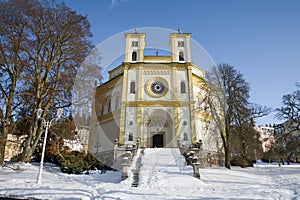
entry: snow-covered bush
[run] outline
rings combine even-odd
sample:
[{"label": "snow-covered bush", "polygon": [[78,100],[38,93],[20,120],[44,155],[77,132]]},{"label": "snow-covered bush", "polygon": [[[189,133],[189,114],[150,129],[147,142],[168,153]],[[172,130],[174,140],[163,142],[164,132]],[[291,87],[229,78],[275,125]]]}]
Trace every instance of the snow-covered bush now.
[{"label": "snow-covered bush", "polygon": [[110,168],[108,167],[99,161],[91,154],[90,153],[86,154],[81,152],[76,151],[73,151],[65,153],[62,158],[61,156],[58,160],[57,160],[62,172],[70,174],[76,174],[89,173],[90,170],[101,170],[101,173],[105,172],[105,171]]}]

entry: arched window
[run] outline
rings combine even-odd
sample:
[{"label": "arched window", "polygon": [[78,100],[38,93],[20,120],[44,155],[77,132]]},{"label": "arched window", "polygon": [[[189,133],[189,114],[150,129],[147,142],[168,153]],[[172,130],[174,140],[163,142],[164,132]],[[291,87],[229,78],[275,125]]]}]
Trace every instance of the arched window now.
[{"label": "arched window", "polygon": [[134,94],[135,92],[135,82],[133,81],[131,81],[130,86],[130,93]]},{"label": "arched window", "polygon": [[183,80],[180,84],[180,89],[181,93],[186,93],[186,88],[185,83]]},{"label": "arched window", "polygon": [[108,112],[111,112],[111,99],[109,99],[108,102]]},{"label": "arched window", "polygon": [[128,137],[128,141],[133,141],[133,137],[132,133],[129,133]]},{"label": "arched window", "polygon": [[134,51],[132,53],[132,61],[137,61],[137,53],[138,52]]},{"label": "arched window", "polygon": [[184,54],[181,50],[179,53],[179,61],[184,61]]},{"label": "arched window", "polygon": [[188,138],[187,133],[184,133],[183,136],[183,141],[188,141]]},{"label": "arched window", "polygon": [[104,104],[102,104],[101,109],[101,115],[104,115]]},{"label": "arched window", "polygon": [[119,96],[117,94],[115,101],[115,110],[119,109],[119,105],[120,99],[119,101]]}]

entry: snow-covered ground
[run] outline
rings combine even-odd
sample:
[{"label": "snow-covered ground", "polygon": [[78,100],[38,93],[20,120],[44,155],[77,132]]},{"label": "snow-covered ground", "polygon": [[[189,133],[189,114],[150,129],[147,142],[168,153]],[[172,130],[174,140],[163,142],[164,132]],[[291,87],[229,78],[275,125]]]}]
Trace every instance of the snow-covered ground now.
[{"label": "snow-covered ground", "polygon": [[[142,158],[142,166],[140,172],[140,181],[138,187],[131,187],[132,177],[129,169],[129,178],[121,182],[121,173],[117,172],[109,171],[104,174],[97,172],[87,175],[70,175],[61,173],[58,167],[48,164],[45,165],[43,173],[43,181],[41,185],[36,184],[36,179],[38,171],[38,165],[24,164],[15,164],[0,168],[0,196],[10,196],[26,198],[33,197],[41,199],[144,199],[223,199],[300,199],[300,166],[288,167],[260,167],[242,169],[238,167],[234,167],[230,170],[223,168],[210,168],[200,169],[201,180],[192,177],[192,167],[184,165],[184,160],[180,155],[178,149],[146,149]],[[133,161],[132,168],[134,170],[136,156]],[[18,171],[11,168],[19,168]]]}]

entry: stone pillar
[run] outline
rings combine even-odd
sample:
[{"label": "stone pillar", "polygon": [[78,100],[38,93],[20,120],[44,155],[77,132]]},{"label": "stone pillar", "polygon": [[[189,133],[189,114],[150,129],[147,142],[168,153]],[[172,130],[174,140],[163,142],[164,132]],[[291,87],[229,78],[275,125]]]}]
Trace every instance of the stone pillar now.
[{"label": "stone pillar", "polygon": [[192,161],[193,171],[193,176],[196,178],[200,179],[199,169],[200,165],[200,163],[198,161],[198,157],[193,157]]},{"label": "stone pillar", "polygon": [[114,159],[113,168],[116,169],[117,169],[117,161],[118,147],[118,142],[119,144],[118,139],[115,139],[114,146]]},{"label": "stone pillar", "polygon": [[133,157],[131,151],[126,151],[126,154],[125,154],[128,160],[128,165],[131,166],[131,164]]},{"label": "stone pillar", "polygon": [[128,165],[129,160],[128,162],[128,157],[124,157],[123,159],[122,166],[122,180],[124,180],[128,178],[128,169],[129,163]]},{"label": "stone pillar", "polygon": [[187,165],[192,165],[192,161],[194,156],[194,151],[190,151],[187,155],[188,156],[187,159]]}]

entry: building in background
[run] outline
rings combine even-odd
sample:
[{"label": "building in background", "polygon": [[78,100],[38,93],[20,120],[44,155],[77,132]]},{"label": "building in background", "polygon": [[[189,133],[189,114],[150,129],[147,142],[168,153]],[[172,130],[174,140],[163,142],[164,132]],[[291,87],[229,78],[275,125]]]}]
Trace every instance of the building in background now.
[{"label": "building in background", "polygon": [[18,156],[21,152],[22,154],[23,149],[22,144],[25,140],[27,136],[28,135],[20,135],[12,134],[8,134],[7,136],[7,140],[5,148],[5,152],[4,159],[5,161],[9,161],[16,156]]},{"label": "building in background", "polygon": [[274,131],[274,127],[270,125],[271,126],[256,126],[255,129],[260,134],[260,138],[259,138],[262,143],[263,152],[268,152],[275,143]]}]

